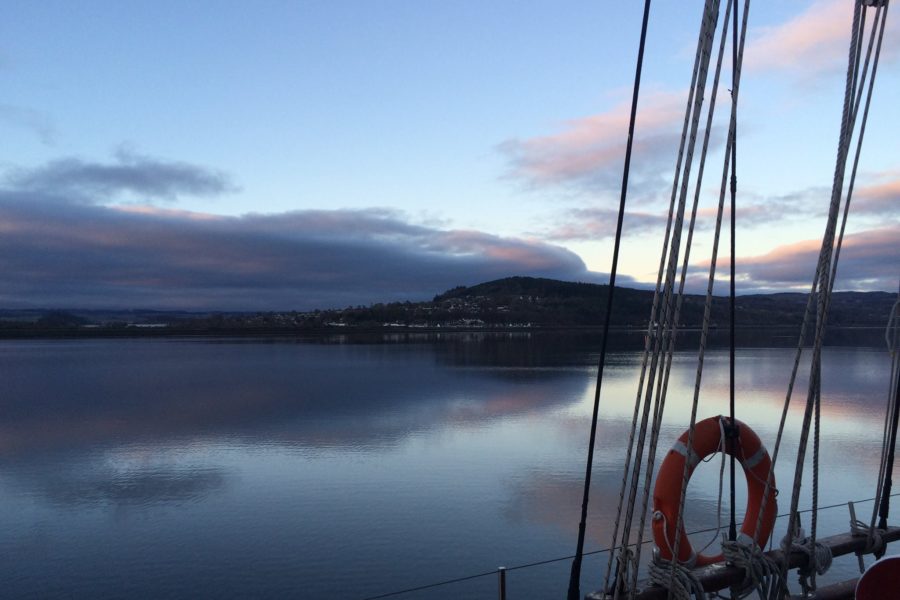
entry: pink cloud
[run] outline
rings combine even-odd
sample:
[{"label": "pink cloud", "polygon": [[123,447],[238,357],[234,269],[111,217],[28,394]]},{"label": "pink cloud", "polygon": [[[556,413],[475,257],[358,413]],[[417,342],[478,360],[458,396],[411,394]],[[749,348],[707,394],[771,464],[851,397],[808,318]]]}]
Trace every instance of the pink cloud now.
[{"label": "pink cloud", "polygon": [[[558,133],[524,139],[514,138],[501,143],[499,148],[510,160],[510,175],[534,186],[569,184],[591,188],[617,188],[620,183],[630,112],[630,101],[624,101],[614,106],[607,112],[567,121]],[[640,103],[637,116],[634,148],[635,158],[632,166],[638,176],[651,174],[658,176],[663,164],[671,159],[683,119],[686,96],[682,93],[656,91],[645,94]]]},{"label": "pink cloud", "polygon": [[[610,238],[615,235],[618,214],[617,210],[600,208],[572,209],[566,215],[565,219],[544,233],[545,237],[555,240],[600,240]],[[629,236],[640,235],[646,233],[660,233],[665,229],[666,214],[630,211],[625,214],[623,225],[623,234]]]},{"label": "pink cloud", "polygon": [[900,172],[890,172],[881,174],[878,182],[858,188],[854,194],[853,211],[883,218],[895,218],[900,217]]},{"label": "pink cloud", "polygon": [[190,220],[207,221],[221,220],[225,217],[208,213],[204,213],[180,209],[163,208],[150,205],[145,205],[137,204],[135,205],[122,205],[110,207],[113,209],[126,213],[130,213],[155,217],[163,217],[178,218]]},{"label": "pink cloud", "polygon": [[[842,290],[890,290],[896,288],[900,258],[900,225],[892,225],[845,235],[835,289]],[[737,273],[743,288],[769,289],[808,288],[812,281],[822,240],[813,239],[800,241],[780,246],[762,255],[749,257],[739,257],[737,261]],[[708,269],[708,261],[699,265]],[[727,261],[729,257],[722,257],[721,261]]]},{"label": "pink cloud", "polygon": [[[737,217],[739,226],[748,228],[761,227],[773,223],[783,223],[789,220],[806,220],[811,217],[824,218],[827,212],[831,191],[827,186],[815,186],[804,189],[777,195],[763,195],[750,192],[742,193],[739,198]],[[870,226],[874,224],[883,225],[900,218],[900,171],[894,170],[880,173],[861,175],[857,181],[851,205],[851,220],[862,219]],[[709,206],[698,209],[698,219],[707,226],[713,226],[717,210],[717,206]],[[722,218],[728,220],[730,213],[727,203]]]},{"label": "pink cloud", "polygon": [[[784,23],[759,29],[754,39],[748,41],[745,62],[746,68],[753,70],[802,72],[808,75],[814,75],[846,68],[854,3],[848,0],[820,0],[810,5],[806,10]],[[895,22],[888,20],[881,58],[890,59],[896,56],[900,38],[897,34],[898,28]],[[871,24],[875,12],[869,10],[867,20]]]}]

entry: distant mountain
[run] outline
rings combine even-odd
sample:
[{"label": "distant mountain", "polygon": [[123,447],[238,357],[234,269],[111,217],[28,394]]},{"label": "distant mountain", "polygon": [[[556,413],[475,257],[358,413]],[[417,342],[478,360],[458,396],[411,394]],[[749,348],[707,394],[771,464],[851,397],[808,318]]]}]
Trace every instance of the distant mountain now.
[{"label": "distant mountain", "polygon": [[[232,313],[194,313],[174,311],[118,311],[0,310],[0,335],[19,336],[59,331],[66,333],[166,335],[172,333],[228,333],[330,329],[340,327],[373,329],[388,328],[520,328],[599,327],[603,323],[609,286],[529,277],[509,277],[472,286],[453,288],[425,302],[397,302],[360,307],[302,312]],[[736,302],[736,324],[739,328],[796,327],[800,325],[808,296],[799,292],[737,296]],[[829,325],[839,327],[884,327],[897,294],[883,292],[838,292],[833,295],[829,313]],[[654,291],[621,287],[616,289],[613,310],[613,327],[647,327]],[[684,296],[679,322],[681,327],[698,327],[702,324],[705,296],[693,294]],[[726,328],[729,322],[729,298],[718,296],[712,300],[711,327]]]}]

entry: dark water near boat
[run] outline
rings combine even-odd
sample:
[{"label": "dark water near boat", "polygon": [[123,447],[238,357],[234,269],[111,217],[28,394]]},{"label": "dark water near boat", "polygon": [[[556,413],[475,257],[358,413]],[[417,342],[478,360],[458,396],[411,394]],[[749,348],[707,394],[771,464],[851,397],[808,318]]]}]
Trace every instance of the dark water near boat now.
[{"label": "dark water near boat", "polygon": [[[441,335],[374,339],[248,340],[19,341],[0,343],[3,371],[0,402],[0,596],[23,598],[361,598],[426,583],[572,554],[575,541],[599,338],[586,334]],[[821,504],[873,496],[890,360],[876,333],[856,345],[830,346],[825,353]],[[622,338],[611,358],[603,395],[588,550],[607,545],[639,369],[638,338]],[[754,335],[738,353],[739,418],[752,425],[768,445],[772,445],[789,372],[792,338]],[[697,357],[687,336],[673,366],[662,446],[667,448],[686,425]],[[509,572],[509,598],[561,598],[567,582],[569,561]],[[703,464],[692,482],[689,528],[715,526],[718,463]],[[700,412],[705,417],[727,410],[727,351],[713,347],[707,356]],[[497,592],[494,575],[400,598],[493,598]],[[789,417],[789,433],[777,475],[784,490],[779,509],[784,511],[801,413],[799,403]],[[819,535],[847,530],[846,507],[823,512]],[[601,555],[589,557],[584,568],[584,588],[598,588],[606,561]],[[843,559],[825,579],[842,579],[855,574],[855,559]],[[831,340],[849,344],[860,337],[846,333]]]}]

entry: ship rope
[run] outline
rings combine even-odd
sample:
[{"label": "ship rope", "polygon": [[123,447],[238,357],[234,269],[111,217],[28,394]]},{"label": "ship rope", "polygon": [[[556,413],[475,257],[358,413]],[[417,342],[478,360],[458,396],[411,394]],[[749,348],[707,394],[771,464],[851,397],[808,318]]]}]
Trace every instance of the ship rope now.
[{"label": "ship rope", "polygon": [[[729,164],[734,155],[733,148],[736,141],[736,114],[741,68],[749,9],[749,0],[744,2],[741,33],[739,46],[734,40],[732,97],[729,130],[727,138],[715,227],[704,308],[694,389],[688,433],[687,448],[692,448],[699,400],[705,354],[711,318],[712,296],[715,278]],[[726,26],[721,37],[716,71],[707,124],[707,140],[711,128],[725,45],[727,27],[733,4],[728,2],[723,20]],[[673,556],[678,556],[681,541],[687,485],[689,477],[689,461],[685,462],[679,507],[675,530]],[[676,585],[676,573],[680,569],[674,559],[668,566],[668,582],[661,582],[672,590]],[[699,184],[695,196],[692,214],[691,231],[698,202]],[[682,271],[681,289],[683,289],[687,265],[687,256]],[[721,504],[722,472],[720,469],[719,484],[719,507]],[[723,453],[725,432],[723,430],[721,444]],[[734,6],[734,17],[737,18],[737,6]],[[690,248],[690,235],[687,247]],[[733,33],[737,38],[737,29]],[[705,147],[702,157],[705,158]]]},{"label": "ship rope", "polygon": [[[768,489],[772,484],[774,468],[779,452],[787,414],[796,380],[804,344],[809,328],[815,294],[811,292],[808,298],[801,326],[799,340],[795,354],[793,365],[772,456],[772,465],[767,483],[766,493],[763,497],[763,503],[767,498]],[[839,257],[840,249],[843,237],[843,231],[849,206],[849,202],[845,206],[841,234],[839,238],[835,257]],[[857,147],[857,151],[848,199],[849,201],[852,193],[852,182],[855,177],[861,142],[861,138]],[[814,277],[813,290],[820,278],[822,265],[819,260]],[[835,278],[837,262],[833,265],[831,281],[832,287]],[[755,536],[758,536],[761,525],[761,517],[757,523]],[[866,114],[867,114],[869,101],[871,97],[871,82],[870,84],[870,93],[867,99]]]},{"label": "ship rope", "polygon": [[[656,395],[658,399],[651,435],[648,463],[645,478],[638,531],[638,542],[642,541],[644,532],[653,473],[653,468],[673,358],[675,350],[675,338],[679,324],[692,245],[701,188],[712,128],[716,100],[724,53],[726,35],[723,29],[711,94],[697,174],[697,178],[684,250],[684,255],[674,315],[671,324],[671,334],[665,356],[665,364],[663,376],[657,386]],[[641,544],[635,556],[636,566],[633,571],[630,589],[634,590],[637,586],[637,565],[639,565]],[[727,24],[732,6],[732,0],[727,1],[724,22]],[[682,190],[683,198],[687,193],[687,176],[690,171],[686,171]],[[674,249],[676,262],[677,260],[677,248]],[[715,32],[715,23],[713,23],[713,35]]]},{"label": "ship rope", "polygon": [[[793,549],[809,556],[800,573],[804,596],[816,589],[816,575],[824,573],[831,564],[830,550],[817,542],[821,405],[821,363],[828,313],[853,193],[887,15],[888,0],[855,0],[842,116],[831,197],[822,243],[804,313],[770,466],[751,541],[736,540],[734,518],[734,464],[731,470],[731,517],[729,537],[722,545],[728,561],[746,570],[744,590],[732,590],[735,597],[756,591],[761,598],[774,598],[786,594],[787,557]],[[727,0],[696,180],[689,224],[685,225],[685,215],[713,46],[716,37],[721,0],[705,0],[679,147],[657,278],[643,352],[617,507],[603,589],[613,600],[636,592],[657,445],[665,407],[702,182],[726,42],[729,16],[733,16],[731,113],[709,273],[687,447],[692,447],[710,318],[729,166],[731,170],[731,278],[732,342],[730,392],[731,424],[734,428],[734,263],[736,172],[736,111],[750,1],[745,0],[739,41],[737,0]],[[801,428],[782,564],[777,564],[757,547],[767,503],[773,489],[775,468],[802,355],[810,329],[813,336],[806,404]],[[657,554],[650,568],[651,579],[669,589],[669,598],[705,597],[701,585],[677,559],[683,525],[689,464],[686,460],[671,561],[662,561]],[[885,520],[900,403],[900,388],[894,403],[889,405],[874,509],[868,535],[874,537],[876,512]],[[603,363],[602,352],[596,392],[578,553],[571,573],[569,599],[577,598],[576,562],[580,573],[585,517]],[[812,512],[809,538],[802,533],[798,504],[811,429],[812,435]],[[613,262],[615,270],[623,213],[638,83],[637,78]],[[865,101],[846,193],[844,189],[847,165],[865,90]],[[866,46],[866,17],[869,6],[876,10]],[[895,388],[900,374],[896,354],[890,384]],[[646,2],[640,53],[643,57],[648,1]],[[675,285],[680,255],[683,260],[677,291]],[[632,541],[635,516],[639,521]]]},{"label": "ship rope", "polygon": [[637,109],[651,0],[645,0],[637,62],[636,66],[622,183],[610,277],[608,287],[608,295],[594,397],[583,493],[582,505],[576,553],[571,567],[568,591],[568,600],[580,600],[580,581],[590,489],[600,398],[612,312],[618,261],[626,202]]},{"label": "ship rope", "polygon": [[[884,552],[884,546],[878,529],[885,529],[889,502],[897,428],[898,406],[900,402],[900,358],[897,353],[900,341],[900,291],[898,291],[898,299],[892,307],[885,333],[887,347],[892,359],[891,372],[885,412],[885,423],[879,472],[876,482],[876,498],[868,528],[865,532],[867,539],[866,551],[873,551],[879,558]],[[888,7],[887,1],[882,9],[876,10],[873,28],[873,33],[870,37],[866,61],[867,66],[872,50],[874,31],[878,29],[878,37],[860,130],[848,194],[848,204],[855,180],[860,153],[873,91],[873,87],[883,39]],[[842,219],[839,241],[843,238],[847,219],[847,209]],[[876,517],[880,511],[883,517],[876,528]],[[859,108],[859,97],[855,108]],[[865,80],[865,66],[862,73]]]},{"label": "ship rope", "polygon": [[[787,537],[783,543],[785,549],[803,549],[810,557],[807,566],[800,570],[802,587],[805,595],[816,587],[816,575],[824,572],[830,563],[830,557],[816,541],[818,494],[820,420],[821,406],[821,358],[831,294],[833,290],[847,216],[849,209],[883,36],[887,4],[877,6],[869,39],[865,62],[860,70],[867,6],[860,0],[855,1],[843,111],[834,178],[826,228],[817,263],[816,273],[808,300],[775,446],[763,501],[765,502],[771,483],[784,426],[814,301],[816,305],[815,330],[806,404],[797,456]],[[810,523],[811,530],[809,538],[804,536],[796,509],[798,504],[811,423],[813,428],[812,500],[814,509]],[[843,189],[848,157],[874,42],[878,39],[872,66],[872,74],[868,81],[868,91],[847,193],[844,198]],[[840,234],[835,241],[838,216],[843,202],[843,215]],[[758,534],[762,519],[758,519],[756,529]],[[786,573],[787,565],[782,564],[782,573]]]},{"label": "ship rope", "polygon": [[[642,475],[644,483],[640,503],[641,507],[634,555],[622,548],[616,554],[615,581],[610,589],[613,555],[609,560],[604,586],[617,599],[625,589],[632,597],[635,592],[658,438],[663,415],[683,296],[703,169],[707,153],[712,114],[708,115],[697,175],[696,191],[684,249],[684,261],[677,293],[675,287],[690,180],[714,39],[716,34],[720,4],[719,0],[706,0],[702,18],[675,177],[653,308],[646,338],[640,378],[614,530],[613,545],[621,539],[623,548],[629,543],[638,500],[638,489]],[[665,283],[662,289],[662,313],[657,321],[659,294],[664,271]],[[724,47],[724,39],[717,59],[716,82],[720,73]],[[647,468],[641,469],[646,447]],[[629,481],[630,485],[628,501],[623,498]],[[639,412],[641,416],[639,429],[636,424]],[[712,102],[709,111],[715,110]],[[675,205],[676,196],[678,200],[677,211]],[[650,440],[647,447],[648,428]]]},{"label": "ship rope", "polygon": [[[690,120],[690,107],[693,101],[701,56],[701,42],[703,38],[701,31],[695,56],[689,92],[677,157],[675,171],[676,175],[670,200],[659,267],[644,346],[636,400],[629,435],[616,513],[611,546],[616,547],[621,525],[625,491],[627,486],[640,410],[640,402],[647,372],[651,343],[654,337],[657,318],[660,308],[662,278],[664,273],[665,259],[672,228],[678,180],[682,167]],[[610,576],[613,570],[613,559],[617,561],[616,582],[624,581],[620,571],[627,568],[631,561],[621,549],[618,553],[610,553],[604,581],[604,589],[610,589]],[[628,547],[629,535],[622,535],[623,547]],[[641,429],[646,430],[646,418]]]},{"label": "ship rope", "polygon": [[[894,459],[900,410],[900,290],[898,290],[898,298],[892,308],[885,333],[885,338],[892,361],[882,448],[882,458],[877,483],[876,498],[868,531],[869,545],[877,544],[875,537],[875,527],[876,511],[879,518],[878,529],[883,530],[887,528],[887,521],[890,505]],[[883,550],[878,551],[883,554]]]},{"label": "ship rope", "polygon": [[[396,590],[366,597],[361,600],[379,600],[423,591],[440,587],[449,586],[489,577],[497,577],[497,568],[481,572]],[[541,560],[505,567],[507,573],[547,566],[560,562],[572,560],[574,555],[563,556]],[[604,554],[618,549],[605,547],[584,552],[584,556],[591,556]],[[689,535],[697,535],[711,533],[721,529],[721,527],[711,527],[689,532]],[[820,511],[846,507],[848,503],[843,502],[819,507]],[[860,504],[874,501],[874,498],[853,500],[851,503]],[[788,513],[778,514],[778,520],[787,517]],[[799,511],[804,514],[811,512],[810,508]],[[644,540],[644,544],[650,544],[653,540]],[[894,498],[900,494],[898,493],[890,495]],[[736,524],[743,525],[742,521]]]},{"label": "ship rope", "polygon": [[[736,181],[734,170],[736,135],[736,114],[741,70],[749,9],[749,0],[745,0],[739,44],[734,42],[737,38],[737,11],[733,15],[733,73],[732,108],[721,182],[705,301],[698,360],[688,433],[687,448],[692,448],[698,408],[706,346],[709,330],[713,291],[728,178],[729,165],[732,167],[731,188],[732,238],[732,286],[734,281],[734,221]],[[780,586],[780,573],[775,562],[764,554],[756,544],[756,537],[750,545],[737,540],[734,512],[734,474],[732,470],[731,479],[731,510],[728,540],[723,541],[723,550],[729,562],[745,570],[748,593],[757,592],[760,598],[774,598]],[[650,579],[670,589],[670,596],[677,598],[684,597],[694,582],[683,574],[685,569],[673,561],[666,561],[665,575],[651,564]],[[690,476],[689,461],[685,461],[676,527],[674,549],[670,549],[673,557],[678,557],[681,540],[687,487]],[[723,473],[720,469],[719,479],[720,503],[723,477]],[[727,4],[724,21],[727,25],[731,4]],[[719,68],[725,40],[724,32],[720,48]],[[723,440],[720,445],[724,451],[725,427],[721,423]],[[719,69],[717,69],[714,93],[718,83]],[[730,388],[733,395],[733,370]],[[733,369],[733,348],[730,363]],[[732,346],[734,332],[732,323]],[[716,101],[714,94],[711,105]],[[723,452],[722,470],[725,457]],[[732,424],[734,417],[732,404]]]}]

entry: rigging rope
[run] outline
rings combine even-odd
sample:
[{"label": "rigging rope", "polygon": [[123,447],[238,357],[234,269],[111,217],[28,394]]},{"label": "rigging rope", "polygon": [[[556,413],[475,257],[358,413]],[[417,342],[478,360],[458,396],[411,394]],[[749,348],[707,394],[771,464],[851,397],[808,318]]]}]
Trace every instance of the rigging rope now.
[{"label": "rigging rope", "polygon": [[[813,467],[813,508],[818,504],[818,473],[819,419],[821,407],[821,354],[831,296],[833,290],[844,230],[857,168],[881,45],[882,35],[886,14],[881,13],[883,7],[877,6],[865,64],[862,70],[862,76],[858,78],[866,8],[860,0],[855,3],[843,112],[831,201],[826,229],[817,266],[817,275],[810,295],[809,308],[813,295],[817,296],[817,315],[809,387],[796,465],[788,532],[790,540],[798,538],[799,520],[796,511],[801,484],[810,419],[814,412]],[[878,49],[876,50],[866,103],[845,204],[840,235],[835,244],[835,231],[842,198],[844,177],[848,155],[872,49],[871,47],[878,29]],[[805,591],[815,588],[816,574],[821,572],[820,558],[815,540],[817,523],[815,512],[811,524],[811,536],[803,542],[810,554],[810,563],[805,571],[801,569],[801,581]]]},{"label": "rigging rope", "polygon": [[[621,538],[624,544],[629,541],[636,503],[651,404],[654,412],[650,431],[651,443],[648,453],[647,469],[649,474],[652,470],[656,440],[664,407],[665,391],[662,378],[657,379],[660,356],[664,348],[668,349],[674,331],[677,327],[673,294],[674,282],[681,239],[689,178],[695,147],[713,39],[718,18],[719,0],[706,0],[701,24],[695,68],[686,116],[685,125],[690,121],[690,126],[678,204],[668,256],[668,262],[662,303],[663,311],[662,317],[657,324],[651,318],[650,331],[655,329],[649,374],[644,392],[642,418],[634,453],[634,464],[631,470],[629,499],[625,507],[625,515]],[[618,598],[626,580],[636,582],[641,544],[637,544],[634,560],[635,568],[628,578],[626,565],[632,560],[621,551],[617,557],[618,565],[615,584],[612,591],[614,598]],[[643,526],[649,494],[649,476],[644,485],[641,521]],[[675,196],[678,184],[679,167],[675,180],[669,218],[671,222]],[[642,363],[642,375],[636,403],[636,412],[641,401],[644,367]],[[620,503],[615,534],[622,515]],[[642,540],[643,530],[638,527],[638,539]],[[656,383],[657,395],[653,404],[654,383]],[[682,152],[680,148],[678,164],[681,168]],[[687,130],[682,131],[682,149]],[[661,281],[663,262],[657,280]],[[628,592],[633,596],[634,588],[633,584]],[[644,346],[649,348],[649,334]],[[627,465],[624,479],[628,479]],[[620,496],[624,496],[624,486]],[[645,350],[644,365],[647,359]]]},{"label": "rigging rope", "polygon": [[[640,523],[638,530],[638,540],[642,542],[658,439],[667,393],[668,385],[675,348],[675,342],[684,296],[684,291],[692,244],[701,187],[709,144],[724,48],[725,34],[723,30],[708,112],[703,143],[701,150],[691,214],[688,230],[674,316],[671,322],[671,331],[666,351],[664,372],[662,378],[658,381],[656,390],[657,402],[651,434],[648,463],[645,475],[645,482]],[[683,213],[684,198],[687,192],[687,176],[690,172],[686,170],[682,192],[683,196],[679,212]],[[729,0],[726,5],[726,22],[733,1]],[[631,582],[631,589],[636,588],[637,581],[635,573]],[[711,46],[715,32],[715,23],[709,41]],[[640,544],[635,559],[640,560]],[[677,259],[677,246],[673,254]],[[697,112],[699,118],[700,108]]]},{"label": "rigging rope", "polygon": [[[638,419],[648,365],[651,345],[657,338],[658,330],[657,323],[661,298],[660,294],[666,258],[672,229],[679,177],[681,173],[690,120],[690,108],[693,103],[702,52],[702,32],[701,32],[696,52],[677,158],[675,172],[676,173],[671,195],[658,273],[644,347],[637,394],[626,453],[611,546],[616,547],[619,537],[625,491],[628,484]],[[617,560],[617,583],[622,581],[619,571],[625,567],[623,556],[610,553],[607,566],[603,589],[610,590],[610,576],[612,572],[613,558]],[[624,534],[622,546],[627,546],[629,536]],[[643,420],[642,429],[646,427],[646,419]]]},{"label": "rigging rope", "polygon": [[[876,498],[868,530],[868,547],[877,546],[877,534],[875,530],[876,512],[880,509],[882,492],[886,483],[888,495],[890,488],[890,478],[893,465],[893,449],[896,437],[896,405],[900,400],[900,389],[896,401],[892,401],[891,394],[896,370],[897,356],[892,354],[892,366],[885,418],[885,426],[879,474],[876,483]],[[855,180],[860,153],[872,96],[873,89],[883,38],[887,15],[888,3],[877,8],[863,72],[863,80],[868,65],[876,30],[878,31],[878,38],[866,100],[848,193],[847,205],[843,217],[839,239],[843,238],[849,206]],[[858,111],[862,93],[861,85],[854,110]],[[894,317],[895,305],[889,319],[887,333],[889,332]],[[886,528],[886,510],[882,521],[881,528]],[[883,553],[882,549],[875,552],[878,556]],[[893,351],[889,342],[889,350]]]},{"label": "rigging rope", "polygon": [[[735,109],[740,77],[740,66],[743,54],[743,44],[744,38],[742,34],[738,65],[733,85],[733,95],[731,121],[725,154],[725,160],[715,228],[707,289],[701,333],[697,368],[688,434],[687,447],[692,449],[705,354],[711,317],[712,295],[716,268],[728,170],[732,146],[734,142]],[[683,474],[682,491],[679,503],[679,512],[676,526],[675,549],[677,553],[680,543],[680,530],[683,523],[683,510],[689,474],[688,470],[689,464],[686,462]],[[745,33],[750,0],[745,0],[742,33]],[[715,91],[718,81],[719,68],[717,68],[716,81],[711,102],[711,109],[715,100]],[[723,34],[720,50],[720,58],[718,67],[721,67],[721,57],[724,49],[725,35]],[[726,23],[731,5],[730,1],[726,8]]]},{"label": "rigging rope", "polygon": [[[892,363],[890,385],[888,395],[888,408],[886,416],[886,424],[890,422],[890,431],[885,430],[882,454],[882,466],[878,481],[880,485],[878,491],[883,496],[879,499],[877,494],[873,509],[872,524],[874,524],[876,508],[879,513],[878,529],[886,529],[889,510],[889,500],[891,496],[892,476],[898,426],[898,417],[900,417],[900,291],[898,291],[898,299],[893,306],[885,335],[889,350],[892,357]],[[892,403],[891,398],[892,390],[894,396]]]},{"label": "rigging rope", "polygon": [[608,295],[595,392],[583,495],[583,499],[576,554],[571,569],[568,593],[568,600],[578,600],[580,596],[580,579],[592,469],[600,397],[612,310],[627,191],[637,107],[651,0],[645,0],[638,56],[636,67],[622,184],[610,278],[608,286]]},{"label": "rigging rope", "polygon": [[[876,498],[867,534],[868,538],[867,548],[877,547],[875,553],[878,558],[884,553],[884,548],[879,546],[880,536],[875,530],[876,510],[882,513],[879,528],[883,529],[887,527],[887,518],[897,427],[897,414],[900,403],[900,381],[895,384],[895,377],[900,377],[896,345],[887,339],[889,349],[892,354],[892,366],[885,417],[885,425],[879,475],[876,481]],[[888,2],[876,9],[875,23],[870,40],[866,60],[867,68],[876,29],[878,32],[878,39],[860,131],[848,193],[847,206],[844,212],[839,239],[839,243],[843,237],[861,149],[862,141],[867,121],[887,17]],[[888,322],[886,338],[888,338],[898,308],[895,303]],[[894,402],[891,399],[891,385],[896,389]],[[856,105],[858,111],[860,98],[858,96]],[[882,494],[884,494],[884,506],[882,511]],[[839,256],[840,244],[836,255]],[[879,15],[881,20],[879,28]]]},{"label": "rigging rope", "polygon": [[[722,176],[705,305],[697,369],[688,435],[687,447],[692,448],[706,345],[709,328],[714,283],[729,167],[729,161],[733,164],[736,135],[736,111],[744,46],[749,9],[749,0],[745,1],[740,40],[738,45],[736,27],[732,27],[733,49],[733,75],[731,116]],[[760,589],[774,589],[771,560],[756,557],[762,552],[758,548],[745,546],[733,541],[730,546],[723,544],[723,552],[728,552],[728,560],[746,569],[749,577]],[[686,492],[689,475],[689,462],[685,462],[677,522],[675,529],[675,549],[672,556],[678,556],[678,548],[681,542],[681,530],[683,523]],[[732,473],[731,487],[732,503],[730,514],[730,538],[736,537],[736,527],[734,513],[734,478]],[[734,214],[734,195],[736,188],[735,178],[732,170],[731,188],[732,194],[732,214]],[[674,565],[670,565],[669,587],[676,585]],[[723,31],[719,68],[721,64],[721,53],[724,49],[725,35]],[[724,21],[728,24],[729,4]],[[737,11],[735,7],[733,26],[737,20]],[[720,491],[723,476],[720,472]],[[733,352],[730,361],[733,367]]]},{"label": "rigging rope", "polygon": [[[792,368],[772,456],[772,462],[763,498],[764,508],[778,456],[783,435],[784,428],[799,368],[799,364],[808,330],[814,300],[816,296],[814,292],[821,275],[822,265],[821,261],[817,261],[817,266],[801,325],[799,339]],[[871,93],[871,88],[877,66],[878,53],[876,51],[876,58],[864,115],[860,138],[858,142],[853,174],[851,178],[851,185],[848,196],[848,201],[852,192],[852,186],[855,176],[862,141]],[[849,207],[849,202],[845,207],[841,231],[835,255],[835,259],[839,258],[844,228]],[[855,94],[856,84],[855,77],[858,72],[858,63],[853,66],[854,79],[852,90]],[[762,522],[759,518],[757,524],[754,537],[758,536]],[[837,261],[835,261],[831,279],[832,285],[835,278]],[[883,20],[879,40],[879,51],[883,32]],[[858,99],[854,111],[854,121],[858,103]],[[854,33],[859,29],[854,27]],[[858,41],[857,48],[861,47]]]},{"label": "rigging rope", "polygon": [[[678,323],[687,271],[692,245],[692,241],[703,174],[714,113],[726,37],[724,30],[720,42],[716,69],[707,121],[703,148],[701,152],[701,159],[698,171],[698,180],[696,185],[688,234],[685,250],[685,254],[679,288],[675,322],[677,328]],[[670,344],[664,376],[663,390],[667,388],[674,351],[674,330]],[[705,332],[701,334],[701,348],[705,348],[705,339],[708,332],[709,322],[708,313],[708,305],[705,309]],[[727,24],[733,3],[729,0],[726,6],[724,21]],[[675,585],[675,573],[673,569],[670,573],[670,584]],[[693,432],[689,429],[688,448],[692,447],[692,441]],[[696,419],[696,406],[692,408],[694,422]],[[678,525],[676,529],[676,536],[681,535]],[[686,487],[686,484],[682,484],[682,493]],[[697,367],[702,373],[702,365]],[[648,473],[648,479],[652,472],[652,468]],[[698,364],[703,362],[700,357]],[[663,403],[665,391],[663,391]],[[655,447],[655,439],[652,446]],[[676,549],[678,544],[676,537]],[[659,429],[657,424],[656,432]]]},{"label": "rigging rope", "polygon": [[[737,42],[738,32],[737,10],[735,10],[733,19],[732,50],[732,118],[734,126],[731,130],[732,141],[731,152],[732,156],[731,165],[731,202],[730,219],[731,223],[730,290],[730,335],[729,380],[730,432],[732,439],[736,439],[735,400],[735,295],[736,237],[737,143],[737,102],[734,89],[736,85],[738,66]],[[729,540],[733,542],[736,538],[735,509],[735,457],[733,453],[730,457],[730,507]],[[726,17],[726,28],[728,21]],[[723,41],[725,36],[723,32]]]},{"label": "rigging rope", "polygon": [[[635,592],[657,443],[663,417],[697,209],[697,199],[706,156],[729,15],[733,13],[732,58],[733,71],[732,110],[709,279],[688,447],[692,442],[709,319],[728,168],[731,167],[731,286],[730,311],[731,337],[729,403],[734,424],[734,320],[736,184],[736,106],[749,0],[745,4],[739,51],[737,39],[737,8],[731,13],[733,0],[728,0],[722,36],[694,198],[678,291],[674,288],[682,242],[686,202],[713,41],[717,28],[720,0],[705,1],[675,173],[660,263],[645,343],[611,546],[619,550],[609,556],[603,589],[617,599],[624,590],[632,597]],[[821,412],[821,357],[828,312],[853,190],[881,44],[885,15],[878,5],[864,63],[860,69],[864,37],[866,9],[861,0],[856,0],[844,105],[831,200],[826,229],[813,283],[806,307],[771,464],[751,545],[729,544],[729,555],[746,569],[748,579],[762,595],[787,591],[782,577],[759,557],[761,550],[756,545],[773,480],[774,469],[803,348],[815,304],[815,319],[812,361],[792,495],[787,548],[799,541],[810,558],[806,574],[802,573],[805,593],[807,574],[811,579],[811,589],[815,589],[815,575],[826,570],[831,558],[816,540],[817,518],[813,514],[810,537],[798,541],[799,525],[798,501],[811,421],[813,432],[813,463],[812,498],[814,510],[818,508],[818,474]],[[876,30],[878,41],[839,234],[835,240],[849,150],[866,81]],[[628,550],[636,508],[639,482],[643,474],[644,483],[635,552]],[[674,565],[666,567],[670,588],[691,589],[690,584]],[[734,463],[731,467],[731,513],[729,538],[736,538],[734,510]],[[679,521],[683,521],[684,485],[679,505]],[[675,528],[677,552],[681,526]],[[610,578],[615,572],[615,583],[610,587]]]},{"label": "rigging rope", "polygon": [[[869,37],[869,42],[861,78],[865,82],[875,39],[875,32],[878,31],[878,42],[872,67],[872,74],[869,80],[869,87],[855,153],[854,161],[847,193],[847,198],[843,212],[841,226],[835,253],[835,258],[831,278],[832,287],[836,278],[836,271],[845,230],[857,172],[868,115],[882,42],[887,13],[887,4],[883,9],[879,6],[876,10],[873,26],[872,33]],[[863,86],[860,84],[853,110],[853,117],[854,123],[858,112],[860,103],[862,98]],[[861,44],[864,36],[860,36]]]},{"label": "rigging rope", "polygon": [[[453,584],[459,583],[490,576],[496,577],[497,573],[496,568],[484,572],[402,589],[367,597],[363,600],[378,600]],[[510,572],[548,565],[573,559],[574,555],[564,556],[525,563],[505,568],[507,572]],[[584,552],[583,556],[589,556],[610,553],[614,548],[605,547],[595,550]],[[716,532],[721,527],[711,527],[690,532],[690,535]],[[826,506],[822,506],[819,510],[825,510],[843,507],[847,503],[837,503]],[[858,504],[875,501],[874,497],[856,500],[851,502]],[[777,518],[785,518],[789,513],[782,513]],[[803,509],[800,514],[811,512],[811,509]],[[646,540],[643,544],[649,544],[653,540]],[[900,492],[891,496],[892,497],[900,496]]]},{"label": "rigging rope", "polygon": [[[652,396],[654,379],[656,383],[656,399],[650,433],[651,437],[641,513],[641,524],[638,528],[638,542],[635,563],[639,564],[640,551],[656,447],[663,413],[679,318],[696,214],[696,207],[708,143],[709,126],[701,155],[697,186],[685,252],[685,259],[678,293],[673,297],[674,279],[684,217],[685,202],[701,107],[712,43],[715,33],[719,2],[707,4],[698,50],[702,58],[699,70],[700,85],[692,85],[689,108],[693,100],[694,110],[685,116],[692,115],[691,132],[674,233],[668,253],[668,265],[664,295],[664,318],[657,323],[651,318],[650,334],[656,326],[649,379],[647,386],[636,461],[632,474],[631,492],[625,518],[625,532],[622,539],[627,540],[634,508],[637,484],[640,474],[640,462],[643,452],[647,422]],[[620,553],[616,584],[612,592],[616,597],[622,588],[623,572],[632,571],[630,589],[632,593],[636,586],[637,571],[622,566],[627,558]],[[650,335],[645,342],[645,354],[633,422],[635,428],[644,379]],[[663,375],[657,379],[660,356],[664,348],[665,352]],[[619,521],[627,469],[626,471],[620,500]],[[678,183],[679,168],[673,188],[673,195]],[[716,79],[721,68],[721,51]],[[657,280],[661,279],[663,262]],[[676,304],[673,317],[672,302]],[[680,149],[679,156],[679,167],[682,154]],[[611,570],[607,570],[607,582]],[[665,260],[665,252],[661,260]]]}]

